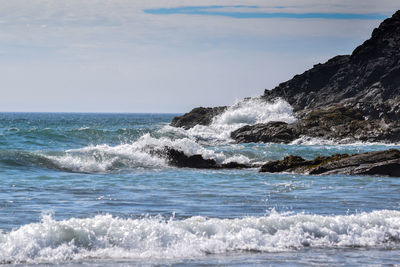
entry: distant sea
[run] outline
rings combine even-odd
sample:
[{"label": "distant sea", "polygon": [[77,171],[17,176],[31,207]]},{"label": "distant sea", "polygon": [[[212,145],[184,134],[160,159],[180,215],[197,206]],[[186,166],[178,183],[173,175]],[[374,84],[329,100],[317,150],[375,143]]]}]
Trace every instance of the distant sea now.
[{"label": "distant sea", "polygon": [[266,104],[254,99],[238,102],[214,120],[210,126],[197,126],[189,130],[168,126],[175,114],[95,114],[73,113],[0,113],[0,263],[9,266],[51,266],[55,265],[74,266],[212,266],[219,265],[242,266],[338,266],[395,265],[400,263],[400,179],[375,176],[352,176],[338,175],[322,176],[259,173],[257,168],[244,170],[206,170],[170,167],[167,159],[151,151],[168,146],[184,151],[188,155],[198,154],[223,162],[262,163],[293,154],[309,159],[319,155],[330,155],[336,153],[355,153],[392,148],[400,148],[399,144],[354,143],[349,144],[304,137],[290,144],[234,144],[229,137],[230,131],[243,125],[278,120],[290,122],[295,120],[289,105],[282,101]]}]

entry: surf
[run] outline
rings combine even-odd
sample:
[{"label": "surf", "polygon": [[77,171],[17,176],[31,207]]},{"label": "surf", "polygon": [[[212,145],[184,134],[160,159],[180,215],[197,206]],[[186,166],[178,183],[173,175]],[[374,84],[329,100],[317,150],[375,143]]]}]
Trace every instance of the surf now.
[{"label": "surf", "polygon": [[26,263],[59,262],[90,259],[166,259],[200,257],[211,254],[259,252],[281,252],[297,250],[309,247],[320,248],[372,247],[383,246],[387,249],[399,248],[400,239],[400,211],[382,210],[372,212],[347,215],[334,215],[326,216],[300,213],[296,214],[272,212],[262,217],[249,217],[230,219],[209,218],[201,216],[195,216],[185,219],[165,218],[161,216],[147,216],[140,218],[120,218],[108,214],[95,216],[90,218],[73,218],[57,221],[49,214],[43,215],[40,222],[24,225],[9,232],[0,233],[0,263]]}]

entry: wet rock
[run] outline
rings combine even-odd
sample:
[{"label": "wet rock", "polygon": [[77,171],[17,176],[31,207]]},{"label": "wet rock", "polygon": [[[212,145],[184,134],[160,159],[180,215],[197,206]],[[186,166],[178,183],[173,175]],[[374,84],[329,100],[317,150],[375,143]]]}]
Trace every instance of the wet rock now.
[{"label": "wet rock", "polygon": [[212,121],[213,117],[214,117],[220,114],[225,111],[227,107],[225,106],[219,106],[221,107],[207,108],[201,107],[195,108],[189,112],[181,116],[174,117],[170,125],[176,127],[182,127],[185,129],[189,129],[195,126],[196,125],[209,125]]},{"label": "wet rock", "polygon": [[202,169],[237,169],[250,168],[253,166],[235,162],[231,162],[219,165],[217,163],[214,159],[204,159],[201,155],[197,154],[197,155],[188,156],[181,151],[169,147],[165,147],[163,151],[159,151],[156,153],[166,156],[169,162],[173,166],[178,167],[182,167]]},{"label": "wet rock", "polygon": [[186,155],[181,151],[174,149],[170,148],[166,148],[165,151],[170,164],[177,167],[199,168],[206,169],[217,168],[217,164],[215,160],[211,159],[205,159],[200,155],[196,155],[188,156]]},{"label": "wet rock", "polygon": [[312,168],[309,172],[311,174],[339,174],[368,175],[385,175],[389,176],[400,177],[400,151],[395,149],[390,149],[383,151],[377,151],[360,154],[338,160],[333,160]]},{"label": "wet rock", "polygon": [[283,160],[267,162],[260,168],[260,172],[292,172],[306,174],[320,174],[324,175],[333,174],[360,175],[380,175],[396,177],[400,177],[400,151],[396,149],[389,149],[389,150],[369,152],[361,154],[350,155],[344,154],[337,154],[327,157],[319,157],[308,161],[298,156],[286,156]]},{"label": "wet rock", "polygon": [[298,138],[299,134],[296,128],[292,125],[288,124],[284,122],[269,122],[265,124],[257,124],[252,126],[248,125],[240,128],[236,130],[231,133],[231,138],[240,143],[258,142],[262,142],[266,143],[268,142],[281,143],[288,143]]},{"label": "wet rock", "polygon": [[346,142],[362,141],[381,142],[396,142],[400,141],[400,122],[381,119],[367,119],[362,115],[362,111],[358,109],[341,105],[334,105],[323,109],[314,109],[294,125],[300,135],[319,138],[335,140],[339,142],[346,140]]},{"label": "wet rock", "polygon": [[221,168],[226,169],[240,169],[249,168],[253,167],[253,166],[240,163],[234,162],[228,162],[230,163],[225,163],[221,165]]},{"label": "wet rock", "polygon": [[283,160],[267,162],[267,163],[261,166],[260,172],[271,172],[271,173],[287,171],[298,168],[307,164],[307,161],[299,156],[295,156],[291,155],[290,156],[286,156]]},{"label": "wet rock", "polygon": [[400,122],[381,119],[366,119],[360,110],[350,107],[342,105],[333,105],[327,108],[320,108],[311,110],[295,123],[289,124],[282,122],[272,122],[265,124],[258,124],[251,126],[245,126],[231,133],[231,138],[239,143],[254,142],[265,142],[288,143],[302,136],[312,137],[333,140],[340,142],[368,141],[377,142],[400,142]]}]

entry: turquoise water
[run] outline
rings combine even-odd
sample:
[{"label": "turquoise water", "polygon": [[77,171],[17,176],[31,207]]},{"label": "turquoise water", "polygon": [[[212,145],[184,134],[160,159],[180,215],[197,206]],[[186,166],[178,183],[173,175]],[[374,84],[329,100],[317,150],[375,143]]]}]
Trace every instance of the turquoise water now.
[{"label": "turquoise water", "polygon": [[235,161],[260,163],[294,154],[307,158],[338,153],[354,153],[400,147],[396,145],[372,144],[339,145],[319,140],[305,140],[286,145],[276,144],[233,144],[229,139],[213,138],[208,127],[200,127],[188,132],[167,126],[175,114],[84,114],[50,113],[0,113],[0,262],[9,265],[60,265],[73,266],[83,264],[92,266],[163,265],[179,266],[248,265],[252,266],[277,265],[289,266],[330,265],[343,265],[347,266],[397,264],[400,260],[400,179],[374,176],[318,176],[258,173],[257,168],[245,170],[215,170],[179,169],[169,166],[167,159],[150,152],[170,145],[189,154],[199,153],[220,162]]}]

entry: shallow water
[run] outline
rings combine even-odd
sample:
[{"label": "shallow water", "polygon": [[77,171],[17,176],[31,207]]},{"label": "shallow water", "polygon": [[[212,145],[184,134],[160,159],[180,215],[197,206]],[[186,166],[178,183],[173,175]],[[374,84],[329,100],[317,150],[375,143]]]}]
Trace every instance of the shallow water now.
[{"label": "shallow water", "polygon": [[[13,265],[35,264],[48,266],[58,264],[69,266],[81,265],[100,266],[152,265],[195,266],[231,265],[276,266],[342,265],[347,266],[397,264],[400,260],[400,179],[374,176],[319,176],[258,173],[257,169],[239,170],[201,170],[169,167],[167,160],[150,152],[154,149],[172,146],[191,154],[199,154],[223,162],[233,161],[260,163],[294,154],[307,158],[338,153],[354,153],[400,147],[395,144],[335,144],[328,141],[303,139],[288,145],[272,144],[232,144],[227,132],[245,123],[265,122],[277,117],[293,119],[287,106],[278,104],[254,115],[239,103],[237,108],[207,126],[186,131],[167,126],[175,114],[76,114],[54,113],[0,113],[0,249],[0,262]],[[270,116],[256,117],[264,112],[270,112]]]}]

